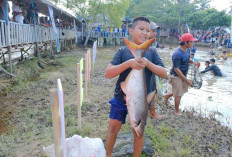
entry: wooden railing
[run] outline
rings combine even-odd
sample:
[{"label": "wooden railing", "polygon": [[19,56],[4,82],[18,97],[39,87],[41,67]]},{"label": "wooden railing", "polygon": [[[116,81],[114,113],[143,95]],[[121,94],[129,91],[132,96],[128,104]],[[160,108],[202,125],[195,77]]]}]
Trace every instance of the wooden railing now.
[{"label": "wooden railing", "polygon": [[[8,42],[7,25],[5,21],[1,20],[0,21],[0,48],[10,46],[16,45],[33,43],[37,42],[42,43],[42,42],[55,41],[56,39],[56,37],[53,28],[49,27],[39,26],[33,26],[26,24],[22,24],[11,22],[9,22],[9,30],[10,34],[9,39],[10,37],[10,43]],[[59,33],[59,38],[60,40],[71,39],[75,39],[75,32],[74,30],[64,29],[57,29],[58,35]]]}]

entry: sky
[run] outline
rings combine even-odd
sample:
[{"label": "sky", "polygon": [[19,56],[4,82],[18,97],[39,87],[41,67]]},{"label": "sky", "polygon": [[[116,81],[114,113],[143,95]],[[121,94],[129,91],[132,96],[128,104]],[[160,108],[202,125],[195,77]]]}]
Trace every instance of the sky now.
[{"label": "sky", "polygon": [[232,0],[212,0],[211,4],[210,2],[211,7],[215,8],[219,11],[225,10],[226,8],[226,11],[230,11],[230,6],[232,6]]}]

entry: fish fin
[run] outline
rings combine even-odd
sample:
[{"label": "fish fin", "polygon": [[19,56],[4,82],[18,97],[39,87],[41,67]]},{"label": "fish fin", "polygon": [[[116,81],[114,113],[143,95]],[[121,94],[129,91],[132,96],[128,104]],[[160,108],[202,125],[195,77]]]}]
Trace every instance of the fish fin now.
[{"label": "fish fin", "polygon": [[131,76],[133,69],[128,75],[125,81],[123,83],[122,81],[120,85],[122,90],[125,94],[127,94],[126,90],[127,84],[128,81]]},{"label": "fish fin", "polygon": [[140,45],[138,45],[132,42],[125,38],[124,37],[124,41],[127,46],[130,50],[134,57],[137,58],[137,55],[133,52],[137,49],[144,49],[144,54],[146,51],[149,47],[155,40],[155,38],[149,40]]},{"label": "fish fin", "polygon": [[154,98],[156,94],[156,91],[155,90],[147,96],[147,103],[149,104]]},{"label": "fish fin", "polygon": [[120,85],[122,90],[126,95],[126,86],[127,84],[125,80],[123,83],[122,81]]}]

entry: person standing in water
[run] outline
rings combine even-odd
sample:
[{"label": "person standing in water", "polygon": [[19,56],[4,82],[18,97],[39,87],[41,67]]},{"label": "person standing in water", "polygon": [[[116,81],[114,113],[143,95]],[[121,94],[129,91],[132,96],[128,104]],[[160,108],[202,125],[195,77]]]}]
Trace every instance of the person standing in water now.
[{"label": "person standing in water", "polygon": [[174,96],[175,98],[175,114],[178,115],[182,115],[182,114],[179,108],[180,103],[181,99],[184,94],[184,93],[188,92],[188,86],[191,87],[192,85],[192,80],[187,79],[187,74],[189,66],[189,63],[193,63],[197,64],[190,58],[190,52],[194,41],[197,41],[197,39],[193,38],[192,34],[188,33],[186,33],[182,35],[180,39],[180,47],[176,49],[172,56],[172,60],[173,64],[171,71],[170,70],[171,78],[170,76],[172,87],[172,93],[168,94],[164,96],[165,100],[165,104],[167,104],[168,100],[171,96]]},{"label": "person standing in water", "polygon": [[215,59],[213,58],[209,60],[211,61],[210,62],[211,66],[205,70],[203,71],[201,71],[201,73],[205,73],[209,71],[213,71],[212,72],[215,76],[219,76],[219,77],[223,76],[220,69],[215,63]]}]

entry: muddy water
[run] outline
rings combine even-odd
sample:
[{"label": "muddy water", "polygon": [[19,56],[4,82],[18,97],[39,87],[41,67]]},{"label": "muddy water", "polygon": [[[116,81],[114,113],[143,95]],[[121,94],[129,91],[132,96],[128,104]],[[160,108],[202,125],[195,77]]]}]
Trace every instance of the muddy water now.
[{"label": "muddy water", "polygon": [[[188,93],[182,97],[180,109],[185,110],[183,109],[191,110],[193,109],[204,116],[208,116],[213,115],[223,123],[224,125],[232,127],[232,67],[231,69],[232,63],[232,59],[225,61],[221,60],[217,60],[215,56],[216,63],[223,72],[228,76],[224,77],[216,77],[210,72],[206,73],[202,75],[203,83],[201,89],[196,89],[190,88]],[[164,63],[166,68],[170,71],[172,64],[171,57],[173,52],[177,47],[173,46],[173,49],[166,48],[164,49],[158,49],[158,52]],[[209,54],[209,48],[198,48],[195,57],[201,62],[200,71],[205,70],[204,61],[214,57]],[[168,89],[164,89],[164,91],[171,92],[171,86],[170,84],[163,86]],[[170,99],[170,103],[174,105],[173,99]],[[118,48],[113,48],[112,51],[116,52]]]},{"label": "muddy water", "polygon": [[[227,77],[216,77],[210,72],[202,74],[203,84],[201,89],[196,89],[190,88],[188,93],[184,95],[182,99],[180,108],[189,110],[193,109],[205,116],[215,115],[216,118],[220,120],[223,124],[232,128],[232,71],[232,58],[225,61],[221,59],[217,60],[216,57],[209,55],[209,49],[205,48],[199,48],[195,55],[195,57],[201,62],[200,71],[205,70],[204,61],[208,60],[214,57],[216,60],[216,63],[222,71]],[[171,50],[167,49],[158,50],[160,55],[162,58],[168,70],[170,70],[172,64],[171,60],[171,56],[175,48]],[[174,105],[173,99],[171,102]]]}]

